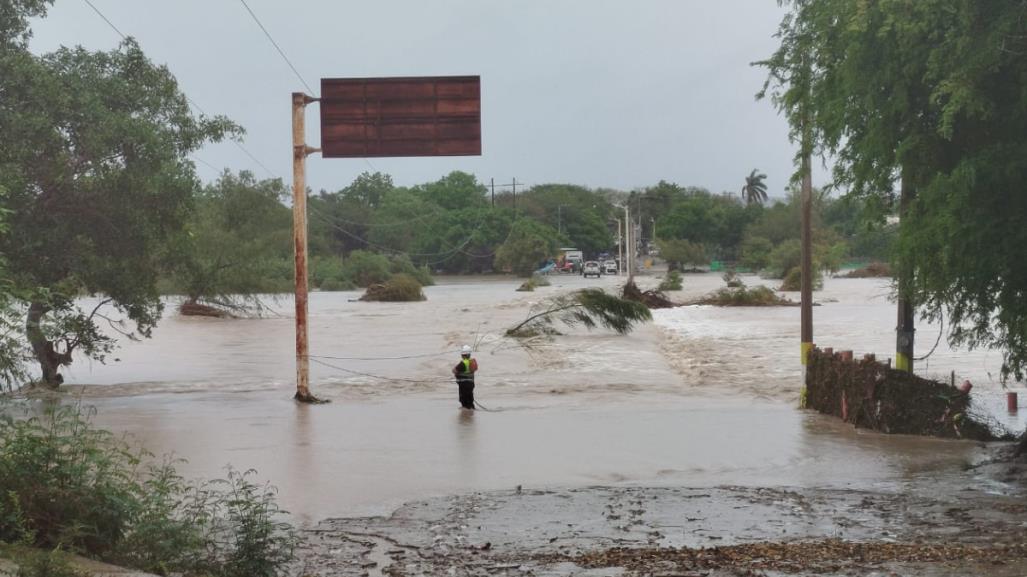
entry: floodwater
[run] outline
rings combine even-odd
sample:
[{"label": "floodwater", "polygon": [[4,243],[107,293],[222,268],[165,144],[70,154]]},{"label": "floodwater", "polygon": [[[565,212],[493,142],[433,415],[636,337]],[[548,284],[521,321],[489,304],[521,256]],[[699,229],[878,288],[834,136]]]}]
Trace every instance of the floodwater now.
[{"label": "floodwater", "polygon": [[[956,484],[962,468],[985,457],[977,444],[885,435],[855,430],[826,417],[794,409],[800,385],[798,307],[729,309],[685,307],[654,312],[655,322],[626,335],[575,328],[556,338],[525,343],[502,336],[541,300],[567,290],[595,285],[616,289],[619,279],[553,276],[553,286],[519,294],[515,279],[440,279],[421,303],[361,303],[354,292],[312,294],[310,304],[311,380],[314,393],[333,403],[307,407],[291,401],[294,376],[292,301],[282,299],[268,318],[237,320],[178,317],[171,310],[149,340],[124,344],[110,365],[78,363],[65,375],[73,396],[96,408],[98,425],[129,434],[156,454],[171,453],[189,459],[182,469],[187,476],[219,477],[225,465],[258,470],[258,477],[279,487],[281,504],[305,523],[331,517],[387,513],[404,502],[433,496],[523,487],[646,486],[788,486],[912,492],[933,490],[948,477]],[[816,343],[887,357],[894,343],[894,313],[886,280],[828,279],[814,311]],[[995,409],[1003,402],[997,378],[1001,355],[990,351],[951,351],[943,339],[923,370],[973,380],[980,403],[1007,426],[1022,429],[1022,422]],[[462,344],[475,344],[480,368],[476,397],[489,411],[460,411],[450,371]],[[685,275],[685,290],[671,296],[680,301],[723,286],[718,274]],[[937,328],[921,324],[917,352],[922,355],[932,346]],[[1017,490],[996,481],[978,480],[990,492]],[[643,287],[659,282],[656,277],[641,277]]]}]

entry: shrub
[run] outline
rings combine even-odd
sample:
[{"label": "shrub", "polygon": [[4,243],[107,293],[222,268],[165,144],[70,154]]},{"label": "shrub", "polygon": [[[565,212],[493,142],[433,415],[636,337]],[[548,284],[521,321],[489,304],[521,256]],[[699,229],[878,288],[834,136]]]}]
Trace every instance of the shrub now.
[{"label": "shrub", "polygon": [[67,555],[58,549],[50,551],[32,550],[17,556],[18,570],[14,577],[87,577],[88,574],[75,569],[70,563]]},{"label": "shrub", "polygon": [[[779,289],[782,291],[801,291],[801,269],[797,267],[790,269]],[[813,278],[813,290],[821,290],[823,287],[823,275],[820,270],[815,268]]]},{"label": "shrub", "polygon": [[393,274],[406,274],[416,279],[421,286],[430,286],[434,285],[434,281],[430,272],[426,266],[416,267],[407,255],[402,254],[391,257],[390,272]]},{"label": "shrub", "polygon": [[763,273],[766,278],[779,279],[783,279],[792,269],[801,265],[801,244],[799,240],[795,239],[790,239],[783,242],[771,251],[767,258],[767,266]]},{"label": "shrub", "polygon": [[43,416],[17,419],[2,411],[0,418],[0,487],[4,488],[4,498],[0,499],[0,541],[51,548],[60,546],[110,561],[165,575],[173,572],[226,577],[284,575],[285,566],[292,558],[297,539],[291,526],[281,521],[272,488],[255,486],[244,475],[230,470],[227,479],[198,485],[186,481],[175,472],[174,462],[146,463],[151,457],[108,432],[94,428],[79,409],[66,407],[48,410]]},{"label": "shrub", "polygon": [[323,290],[334,290],[325,288],[325,285],[336,286],[348,284],[352,285],[352,282],[346,277],[342,260],[336,257],[315,257],[311,260],[310,275],[311,285],[315,286]]},{"label": "shrub", "polygon": [[546,276],[538,274],[533,274],[530,278],[520,285],[516,290],[519,292],[532,292],[535,288],[545,286],[550,286],[551,284],[549,280]]},{"label": "shrub", "polygon": [[681,290],[682,286],[682,276],[680,272],[676,270],[670,270],[658,287],[659,291]]},{"label": "shrub", "polygon": [[421,286],[415,278],[405,274],[396,274],[386,282],[370,285],[360,300],[365,301],[400,302],[421,301],[426,300]]},{"label": "shrub", "polygon": [[756,271],[761,270],[768,266],[770,254],[773,252],[773,246],[771,241],[766,238],[758,236],[747,237],[743,240],[741,248],[741,264],[750,269]]},{"label": "shrub", "polygon": [[735,270],[733,269],[729,269],[722,275],[722,279],[725,281],[727,288],[740,288],[745,286],[743,282],[739,279]]},{"label": "shrub", "polygon": [[347,279],[327,279],[320,284],[320,290],[325,291],[348,291],[355,290],[357,287],[352,282]]},{"label": "shrub", "polygon": [[782,306],[795,305],[795,303],[778,295],[768,287],[762,286],[749,288],[743,287],[735,289],[723,288],[699,300],[694,304],[701,304],[719,306]]},{"label": "shrub", "polygon": [[354,250],[343,262],[344,276],[360,287],[368,287],[373,284],[382,283],[389,279],[392,274],[390,270],[391,263],[387,256],[363,250]]}]

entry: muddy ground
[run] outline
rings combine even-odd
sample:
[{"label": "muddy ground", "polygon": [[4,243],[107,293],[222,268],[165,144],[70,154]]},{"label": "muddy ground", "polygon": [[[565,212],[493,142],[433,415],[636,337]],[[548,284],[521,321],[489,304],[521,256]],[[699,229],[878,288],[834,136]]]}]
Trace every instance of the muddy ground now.
[{"label": "muddy ground", "polygon": [[1027,503],[1020,497],[989,495],[969,485],[953,494],[936,495],[853,490],[734,487],[692,488],[599,487],[558,490],[515,489],[510,491],[471,494],[413,502],[384,517],[326,520],[304,532],[306,541],[296,573],[321,576],[406,576],[429,575],[477,576],[750,575],[972,575],[1019,576],[1027,573]]}]

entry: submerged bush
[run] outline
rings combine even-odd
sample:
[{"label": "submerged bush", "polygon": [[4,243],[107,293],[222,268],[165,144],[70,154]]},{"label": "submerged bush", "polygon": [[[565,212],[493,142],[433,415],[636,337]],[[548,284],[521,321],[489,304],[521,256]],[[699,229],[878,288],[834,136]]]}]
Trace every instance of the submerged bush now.
[{"label": "submerged bush", "polygon": [[[801,269],[797,267],[790,270],[785,277],[779,290],[788,292],[801,291]],[[813,277],[813,290],[821,290],[823,287],[823,275],[819,270],[815,270]]]},{"label": "submerged bush", "polygon": [[670,270],[658,287],[659,291],[681,290],[682,286],[682,276],[680,272],[676,270]]},{"label": "submerged bush", "polygon": [[422,301],[426,300],[419,282],[414,278],[405,274],[396,274],[387,281],[369,286],[360,300],[365,301],[396,302]]},{"label": "submerged bush", "polygon": [[701,299],[693,304],[699,304],[719,306],[787,306],[797,304],[778,295],[771,289],[765,286],[758,286],[750,288],[743,287],[737,288],[723,288]]},{"label": "submerged bush", "polygon": [[0,419],[0,541],[49,548],[62,547],[101,559],[160,574],[181,573],[229,577],[284,575],[285,566],[292,558],[297,539],[291,526],[279,519],[282,513],[275,503],[273,489],[252,484],[246,474],[229,470],[227,479],[200,484],[188,482],[176,473],[173,462],[153,463],[151,456],[108,432],[94,428],[78,409],[63,407],[21,420],[4,413]]},{"label": "submerged bush", "polygon": [[519,292],[531,292],[538,287],[551,286],[551,283],[546,276],[536,273],[523,283],[516,289]]}]

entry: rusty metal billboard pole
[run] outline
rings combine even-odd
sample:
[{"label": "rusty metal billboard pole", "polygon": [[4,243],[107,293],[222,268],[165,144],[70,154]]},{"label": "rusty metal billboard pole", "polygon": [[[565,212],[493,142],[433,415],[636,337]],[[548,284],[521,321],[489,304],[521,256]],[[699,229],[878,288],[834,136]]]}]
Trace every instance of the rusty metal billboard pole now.
[{"label": "rusty metal billboard pole", "polygon": [[296,384],[297,388],[294,399],[301,402],[313,403],[322,402],[312,395],[309,388],[308,297],[308,275],[305,166],[306,156],[321,149],[308,147],[305,142],[305,108],[307,104],[318,100],[300,92],[293,92],[292,97],[293,154],[293,235],[295,259],[295,312],[296,334]]}]

